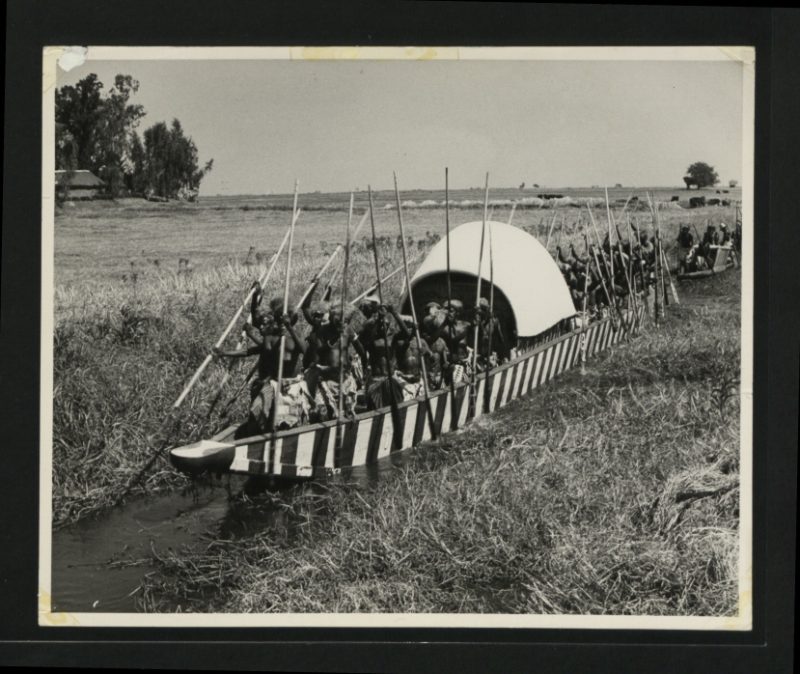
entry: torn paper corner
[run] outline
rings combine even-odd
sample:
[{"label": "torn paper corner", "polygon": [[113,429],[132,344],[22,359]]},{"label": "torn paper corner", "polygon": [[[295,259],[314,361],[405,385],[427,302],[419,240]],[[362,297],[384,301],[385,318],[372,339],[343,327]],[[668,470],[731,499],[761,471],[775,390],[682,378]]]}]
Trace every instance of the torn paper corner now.
[{"label": "torn paper corner", "polygon": [[83,65],[86,60],[88,53],[88,47],[82,46],[66,46],[68,47],[63,47],[62,52],[58,59],[58,64],[61,69],[67,72],[76,67]]}]

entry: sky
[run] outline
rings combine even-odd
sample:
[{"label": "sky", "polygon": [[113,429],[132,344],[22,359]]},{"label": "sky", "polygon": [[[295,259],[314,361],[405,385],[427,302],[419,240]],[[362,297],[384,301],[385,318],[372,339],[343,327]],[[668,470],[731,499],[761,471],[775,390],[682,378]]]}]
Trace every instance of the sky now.
[{"label": "sky", "polygon": [[734,61],[269,61],[114,61],[90,61],[66,74],[59,69],[58,85],[71,84],[93,72],[109,86],[117,73],[130,74],[141,83],[132,101],[143,105],[147,113],[139,127],[140,132],[152,124],[177,118],[197,145],[201,162],[214,158],[213,169],[202,182],[201,195],[289,193],[299,178],[301,192],[392,188],[392,172],[396,171],[401,189],[443,188],[444,166],[449,167],[451,188],[482,187],[488,170],[492,187],[515,187],[522,183],[553,187],[610,186],[680,186],[687,167],[697,160],[714,165],[722,182],[741,180],[742,106],[742,67]]}]

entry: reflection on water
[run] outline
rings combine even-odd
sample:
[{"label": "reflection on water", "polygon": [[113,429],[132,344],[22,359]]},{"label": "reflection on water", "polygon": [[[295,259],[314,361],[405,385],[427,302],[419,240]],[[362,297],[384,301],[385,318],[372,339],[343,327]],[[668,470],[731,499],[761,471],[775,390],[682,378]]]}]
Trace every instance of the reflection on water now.
[{"label": "reflection on water", "polygon": [[[150,561],[153,556],[186,546],[203,548],[210,540],[246,538],[271,527],[291,536],[289,511],[293,501],[311,497],[325,490],[325,483],[268,486],[265,482],[232,476],[219,482],[198,484],[191,490],[135,499],[122,506],[53,533],[52,548],[52,610],[70,612],[134,612],[142,577],[155,571]],[[371,488],[389,471],[405,462],[408,452],[399,452],[375,464],[351,469],[333,479],[362,488]],[[324,508],[312,510],[315,516],[326,517]]]}]

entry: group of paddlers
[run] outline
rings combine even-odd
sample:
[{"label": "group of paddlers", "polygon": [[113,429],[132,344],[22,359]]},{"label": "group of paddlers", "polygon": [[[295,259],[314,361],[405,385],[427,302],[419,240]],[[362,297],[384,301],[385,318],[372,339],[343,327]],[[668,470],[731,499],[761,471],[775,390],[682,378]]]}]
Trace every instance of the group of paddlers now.
[{"label": "group of paddlers", "polygon": [[[415,398],[428,391],[472,380],[474,372],[490,368],[510,357],[511,351],[498,320],[490,310],[489,301],[483,298],[471,312],[457,299],[429,302],[418,325],[411,316],[401,314],[392,304],[381,304],[377,294],[368,294],[349,315],[343,317],[341,309],[324,300],[313,301],[319,281],[315,279],[298,312],[283,313],[283,299],[276,297],[264,307],[260,283],[254,282],[249,321],[244,328],[251,346],[234,350],[214,349],[216,356],[237,358],[259,356],[250,388],[250,407],[248,425],[253,434],[345,417]],[[478,355],[473,358],[473,338],[477,325]],[[299,330],[300,313],[308,326],[308,330]],[[282,368],[280,360],[282,338],[284,342]],[[275,400],[279,380],[281,393]]]},{"label": "group of paddlers", "polygon": [[612,245],[607,234],[600,247],[586,245],[584,254],[580,255],[571,243],[566,254],[560,246],[556,246],[556,261],[569,288],[576,311],[581,312],[590,318],[608,312],[612,307],[625,305],[631,295],[638,294],[655,283],[656,239],[642,232],[638,242],[621,238]]},{"label": "group of paddlers", "polygon": [[737,225],[732,233],[725,223],[721,223],[718,230],[713,224],[708,224],[702,238],[695,228],[696,239],[688,225],[681,225],[677,238],[678,248],[677,254],[678,260],[678,269],[680,273],[689,273],[708,270],[713,268],[718,247],[730,247],[735,251],[739,251],[741,243],[741,224],[737,219]]}]

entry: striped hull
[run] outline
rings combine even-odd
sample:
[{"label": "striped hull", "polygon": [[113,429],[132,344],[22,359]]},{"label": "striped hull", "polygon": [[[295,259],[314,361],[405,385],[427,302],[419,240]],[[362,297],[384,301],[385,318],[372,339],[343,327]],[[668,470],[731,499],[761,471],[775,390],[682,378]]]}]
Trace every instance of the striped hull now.
[{"label": "striped hull", "polygon": [[[213,439],[233,447],[233,458],[227,472],[259,476],[271,476],[289,479],[314,478],[339,472],[343,468],[367,465],[432,438],[425,400],[416,399],[398,404],[396,421],[398,432],[394,432],[395,420],[391,408],[385,408],[360,414],[339,424],[341,441],[337,444],[337,421],[308,425],[274,434],[233,439],[234,428]],[[473,419],[496,410],[542,385],[580,363],[581,342],[585,341],[587,358],[606,349],[634,331],[630,314],[625,324],[613,325],[610,319],[599,321],[583,331],[576,330],[531,350],[479,377],[476,383],[475,405],[470,405],[470,386],[461,384],[452,393],[449,388],[431,394],[430,402],[436,436],[463,427]]]}]

